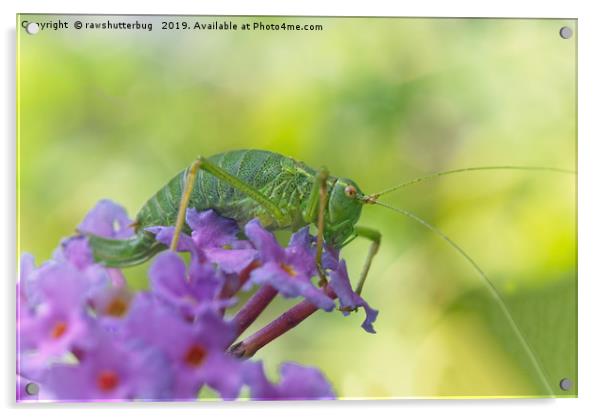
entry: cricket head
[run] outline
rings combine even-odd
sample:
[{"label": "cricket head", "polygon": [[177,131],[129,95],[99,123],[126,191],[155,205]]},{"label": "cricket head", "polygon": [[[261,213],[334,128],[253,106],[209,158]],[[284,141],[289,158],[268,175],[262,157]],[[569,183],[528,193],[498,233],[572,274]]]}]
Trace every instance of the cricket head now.
[{"label": "cricket head", "polygon": [[324,235],[325,241],[330,245],[340,248],[353,233],[354,226],[360,218],[364,197],[356,183],[350,179],[344,178],[337,178],[330,192],[325,216]]}]

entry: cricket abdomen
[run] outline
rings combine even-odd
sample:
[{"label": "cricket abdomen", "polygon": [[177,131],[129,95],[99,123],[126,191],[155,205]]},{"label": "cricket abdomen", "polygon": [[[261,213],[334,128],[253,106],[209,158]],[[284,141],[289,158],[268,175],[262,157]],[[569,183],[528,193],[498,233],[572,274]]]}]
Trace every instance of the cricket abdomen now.
[{"label": "cricket abdomen", "polygon": [[[199,211],[212,209],[222,216],[232,218],[243,224],[258,216],[264,226],[273,229],[285,228],[299,223],[304,203],[309,195],[316,172],[302,163],[275,153],[259,150],[238,150],[215,155],[207,159],[262,193],[279,206],[285,215],[285,221],[277,224],[267,211],[244,193],[212,175],[202,170],[198,172],[189,205]],[[178,210],[187,175],[187,169],[178,174],[145,203],[136,218],[136,230],[158,225],[166,226],[175,224]]]}]

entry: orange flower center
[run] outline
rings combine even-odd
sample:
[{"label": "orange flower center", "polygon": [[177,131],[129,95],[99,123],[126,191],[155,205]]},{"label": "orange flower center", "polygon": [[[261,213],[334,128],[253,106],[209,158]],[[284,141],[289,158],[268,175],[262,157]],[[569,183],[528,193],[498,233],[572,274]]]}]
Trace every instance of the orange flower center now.
[{"label": "orange flower center", "polygon": [[281,261],[280,266],[289,276],[293,277],[297,276],[298,273],[297,272],[291,265],[284,263],[283,264]]},{"label": "orange flower center", "polygon": [[102,391],[106,392],[111,391],[116,388],[119,383],[119,378],[115,371],[105,370],[98,374],[97,382],[98,388]]},{"label": "orange flower center", "polygon": [[193,344],[188,350],[185,355],[184,359],[187,364],[193,367],[200,366],[203,362],[205,358],[207,353],[205,349],[202,345],[198,344]]},{"label": "orange flower center", "polygon": [[109,304],[106,309],[106,314],[111,316],[118,317],[122,317],[126,312],[128,308],[128,302],[119,297],[112,300]]},{"label": "orange flower center", "polygon": [[57,323],[56,323],[52,329],[51,330],[50,334],[53,339],[58,339],[62,337],[66,332],[68,327],[67,328],[67,323],[61,321]]}]

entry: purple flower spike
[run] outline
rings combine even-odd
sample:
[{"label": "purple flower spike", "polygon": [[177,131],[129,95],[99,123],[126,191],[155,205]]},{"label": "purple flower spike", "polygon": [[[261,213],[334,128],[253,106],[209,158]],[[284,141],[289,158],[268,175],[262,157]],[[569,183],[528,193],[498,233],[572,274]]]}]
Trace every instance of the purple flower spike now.
[{"label": "purple flower spike", "polygon": [[259,251],[262,265],[251,272],[250,283],[261,285],[267,284],[273,286],[285,297],[293,297],[302,296],[318,307],[327,311],[331,311],[335,305],[333,300],[321,290],[315,287],[311,281],[312,277],[317,273],[309,232],[307,227],[300,230],[292,236],[289,245],[286,249],[282,248],[271,233],[262,228],[258,220],[252,220],[245,226],[245,233]]},{"label": "purple flower spike", "polygon": [[[362,306],[367,316],[361,327],[374,333],[372,325],[378,313],[352,290],[345,264],[336,249],[327,246],[321,261],[330,278],[329,286],[320,289],[312,282],[316,277],[316,239],[306,227],[293,234],[287,247],[283,247],[256,219],[245,225],[245,238],[234,220],[220,217],[215,211],[187,210],[187,221],[191,234],[181,234],[177,251],[166,251],[156,257],[149,270],[150,291],[128,289],[123,271],[95,263],[86,232],[118,240],[131,235],[130,221],[124,209],[105,199],[92,209],[78,229],[85,234],[63,240],[51,259],[37,268],[32,255],[22,255],[17,290],[17,401],[38,400],[94,401],[134,400],[197,400],[200,390],[206,386],[218,392],[223,399],[236,399],[245,384],[249,386],[252,398],[262,400],[297,399],[334,399],[333,388],[319,370],[287,362],[281,367],[279,383],[266,378],[262,364],[239,359],[238,352],[250,355],[283,334],[319,308],[330,312],[335,306],[337,296],[343,315]],[[229,347],[274,297],[276,290],[285,297],[302,297],[307,299],[234,347]],[[263,297],[252,297],[231,320],[224,320],[225,308],[231,307],[237,292],[254,284],[265,285]],[[158,226],[147,229],[159,242],[170,245],[175,228]],[[24,387],[32,380],[41,388],[39,395],[28,395]],[[189,262],[176,252],[190,252]]]},{"label": "purple flower spike", "polygon": [[340,263],[338,268],[332,272],[331,279],[329,284],[339,298],[340,306],[345,316],[349,315],[349,310],[353,310],[359,307],[363,307],[367,316],[361,326],[369,333],[376,333],[372,325],[376,319],[378,314],[378,311],[371,308],[363,298],[353,291],[349,279],[345,262],[343,259]]},{"label": "purple flower spike", "polygon": [[129,226],[132,224],[132,220],[128,217],[125,209],[109,200],[104,199],[98,202],[94,208],[89,212],[77,228],[81,233],[93,234],[108,238],[121,239],[132,236],[134,232]]},{"label": "purple flower spike", "polygon": [[335,399],[335,395],[331,386],[320,371],[314,368],[306,367],[290,362],[282,364],[280,369],[281,377],[280,383],[276,384],[272,384],[267,378],[263,369],[263,365],[260,361],[253,363],[248,363],[245,374],[247,384],[250,386],[251,393],[251,397],[256,400],[324,400]]}]

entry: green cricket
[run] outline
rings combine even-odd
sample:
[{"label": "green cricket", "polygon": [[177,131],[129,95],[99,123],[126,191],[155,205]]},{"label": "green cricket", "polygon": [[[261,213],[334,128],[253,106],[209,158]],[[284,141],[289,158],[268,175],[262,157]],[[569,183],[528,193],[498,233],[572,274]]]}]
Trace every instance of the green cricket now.
[{"label": "green cricket", "polygon": [[488,286],[497,293],[490,282],[473,259],[439,229],[409,211],[389,206],[377,200],[380,196],[427,179],[468,171],[509,169],[549,171],[564,173],[575,173],[568,170],[544,167],[514,166],[491,166],[466,168],[439,172],[411,180],[377,193],[364,194],[354,180],[329,175],[327,168],[315,169],[292,158],[264,150],[234,150],[206,158],[200,157],[190,166],[179,173],[146,202],[137,215],[133,225],[136,234],[130,239],[116,240],[88,234],[89,241],[96,261],[107,266],[121,268],[142,263],[168,247],[156,241],[153,234],[144,229],[153,226],[176,226],[170,249],[176,249],[180,233],[187,231],[185,224],[186,209],[190,206],[199,211],[212,209],[222,216],[236,220],[241,226],[257,217],[265,228],[272,230],[289,229],[293,231],[313,223],[317,228],[316,255],[315,259],[321,286],[327,282],[321,262],[325,243],[339,249],[358,237],[369,239],[371,244],[355,290],[360,294],[381,241],[381,233],[373,229],[357,225],[364,205],[381,205],[408,217],[428,228],[445,240],[470,262]]}]

